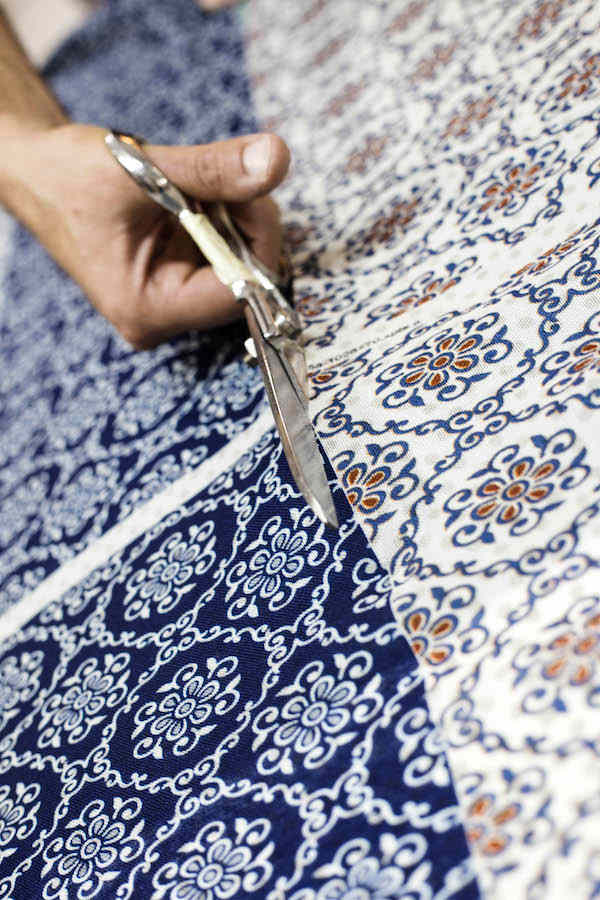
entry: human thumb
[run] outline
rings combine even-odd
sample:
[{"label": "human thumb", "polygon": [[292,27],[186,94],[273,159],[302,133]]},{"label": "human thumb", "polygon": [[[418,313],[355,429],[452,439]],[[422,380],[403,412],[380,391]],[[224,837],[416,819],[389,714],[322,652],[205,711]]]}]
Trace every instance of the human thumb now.
[{"label": "human thumb", "polygon": [[146,146],[145,151],[160,169],[182,190],[199,201],[219,201],[240,202],[267,194],[283,180],[290,164],[290,153],[284,141],[276,135],[267,133],[251,135],[197,146]]}]

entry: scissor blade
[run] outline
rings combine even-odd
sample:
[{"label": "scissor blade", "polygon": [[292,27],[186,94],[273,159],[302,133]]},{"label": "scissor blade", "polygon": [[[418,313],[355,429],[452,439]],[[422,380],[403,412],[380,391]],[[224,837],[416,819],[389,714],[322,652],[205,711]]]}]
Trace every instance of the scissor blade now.
[{"label": "scissor blade", "polygon": [[263,338],[252,310],[246,303],[244,309],[250,333],[253,339],[267,394],[289,466],[298,487],[309,505],[324,523],[337,529],[339,525],[323,464],[307,409],[292,386],[289,376],[276,350]]},{"label": "scissor blade", "polygon": [[301,400],[308,411],[308,397],[309,393],[308,384],[308,375],[306,365],[305,356],[302,348],[294,341],[290,340],[288,346],[285,351],[287,359],[294,373],[296,383],[301,393]]}]

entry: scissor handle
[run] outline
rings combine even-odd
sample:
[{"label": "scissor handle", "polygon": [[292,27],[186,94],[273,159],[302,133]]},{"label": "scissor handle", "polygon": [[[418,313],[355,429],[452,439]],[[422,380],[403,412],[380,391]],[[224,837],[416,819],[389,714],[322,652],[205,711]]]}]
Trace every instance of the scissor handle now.
[{"label": "scissor handle", "polygon": [[226,232],[228,241],[221,235],[203,212],[195,211],[184,195],[156,165],[145,154],[141,139],[131,134],[122,132],[109,132],[105,137],[105,143],[117,161],[150,198],[176,216],[212,266],[218,278],[231,290],[237,299],[251,304],[264,337],[270,339],[281,336],[295,337],[302,327],[298,315],[282,296],[269,272],[259,264],[237,229],[223,204],[218,205],[219,218]]}]

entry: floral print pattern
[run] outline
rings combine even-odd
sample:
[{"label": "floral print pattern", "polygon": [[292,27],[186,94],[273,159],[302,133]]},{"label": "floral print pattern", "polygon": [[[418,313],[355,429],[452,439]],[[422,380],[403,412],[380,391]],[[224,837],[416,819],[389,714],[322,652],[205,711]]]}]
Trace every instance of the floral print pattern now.
[{"label": "floral print pattern", "polygon": [[164,756],[164,747],[168,747],[176,755],[186,754],[193,750],[201,739],[217,727],[214,718],[227,714],[237,704],[240,695],[237,689],[240,679],[239,673],[227,681],[225,680],[237,670],[237,658],[229,657],[219,661],[213,658],[207,659],[208,678],[199,672],[196,663],[191,663],[178,670],[171,682],[160,685],[157,694],[166,694],[159,703],[151,702],[143,705],[135,716],[137,726],[132,735],[132,740],[149,730],[150,734],[139,740],[134,749],[135,757],[151,756],[161,760]]},{"label": "floral print pattern", "polygon": [[[174,400],[177,395],[183,395],[193,389],[192,373],[181,366],[177,367],[171,371],[159,370],[136,386],[135,390],[125,399],[116,417],[115,425],[117,433],[122,437],[126,435],[135,435],[144,430],[148,430],[156,426],[161,419],[173,411]],[[173,380],[179,381],[177,393],[173,389]]]},{"label": "floral print pattern", "polygon": [[487,856],[495,856],[501,853],[506,847],[509,841],[509,837],[505,830],[505,826],[520,815],[521,805],[515,802],[505,804],[501,803],[495,803],[495,798],[488,794],[482,794],[472,802],[467,811],[468,818],[467,837],[471,844],[477,844],[480,852]]},{"label": "floral print pattern", "polygon": [[538,40],[543,37],[552,26],[559,21],[565,5],[565,0],[539,0],[534,6],[532,11],[525,13],[519,21],[515,38],[517,41],[530,40]]},{"label": "floral print pattern", "polygon": [[[279,515],[269,519],[262,528],[259,537],[250,546],[251,555],[248,563],[242,562],[232,568],[227,579],[230,589],[227,596],[230,601],[228,614],[232,619],[247,615],[253,618],[258,617],[260,608],[265,606],[272,610],[279,609],[291,602],[296,594],[310,581],[309,567],[322,563],[328,547],[320,535],[311,540],[305,530],[283,527]],[[304,577],[299,577],[303,571],[307,573]]]},{"label": "floral print pattern", "polygon": [[[374,443],[369,446],[370,464],[357,460],[352,452],[341,452],[332,461],[336,469],[340,473],[348,502],[363,518],[373,537],[376,533],[378,528],[393,515],[388,511],[381,513],[381,507],[390,499],[399,500],[407,496],[416,486],[417,481],[414,471],[415,460],[407,457],[407,446],[405,442],[400,441],[382,445]],[[393,465],[403,458],[405,462],[399,473],[393,475]]]},{"label": "floral print pattern", "polygon": [[270,877],[273,868],[269,860],[274,847],[273,841],[265,842],[270,835],[271,825],[267,819],[257,819],[251,822],[239,817],[236,821],[234,840],[227,834],[225,824],[221,821],[210,822],[199,831],[194,840],[180,847],[178,853],[186,856],[182,863],[168,864],[158,871],[154,879],[155,892],[152,897],[159,900],[164,897],[170,900],[223,900],[243,893],[253,893],[261,890]]},{"label": "floral print pattern", "polygon": [[584,463],[585,451],[579,451],[570,462],[561,458],[575,445],[575,434],[567,429],[546,438],[538,434],[532,438],[536,455],[520,455],[520,448],[516,445],[509,446],[495,454],[488,466],[474,473],[469,480],[479,480],[479,486],[474,489],[462,489],[451,495],[443,506],[447,514],[446,527],[467,516],[471,521],[458,529],[452,538],[456,543],[465,544],[481,540],[486,543],[494,542],[494,529],[506,528],[511,535],[523,534],[535,527],[544,514],[563,502],[564,492],[579,486],[589,475],[589,467]]},{"label": "floral print pattern", "polygon": [[412,649],[417,656],[422,658],[433,666],[443,665],[453,653],[453,646],[446,641],[457,628],[457,618],[449,615],[442,615],[433,620],[428,609],[418,609],[410,612],[405,618],[405,625]]},{"label": "floral print pattern", "polygon": [[547,388],[548,397],[559,397],[569,390],[575,387],[583,387],[588,383],[590,388],[594,387],[595,381],[600,370],[600,317],[595,313],[588,321],[584,330],[573,335],[565,341],[562,349],[550,355],[541,366],[541,370],[545,375],[543,383]]},{"label": "floral print pattern", "polygon": [[458,205],[459,221],[465,231],[491,224],[498,215],[504,217],[515,216],[528,202],[533,194],[541,190],[561,169],[565,163],[564,155],[559,141],[550,140],[540,146],[529,150],[526,159],[509,158],[498,170],[489,174],[476,188],[476,192]]},{"label": "floral print pattern", "polygon": [[[423,406],[426,401],[421,393],[434,392],[436,400],[446,401],[459,398],[475,383],[489,376],[489,365],[504,361],[512,349],[512,344],[505,339],[506,328],[501,327],[494,333],[493,329],[498,322],[498,315],[493,313],[476,320],[467,320],[463,334],[447,330],[441,336],[428,340],[404,359],[382,369],[376,376],[377,392],[384,407],[393,409],[408,403],[414,406]],[[484,362],[486,370],[482,371]]]},{"label": "floral print pattern", "polygon": [[34,783],[28,785],[18,782],[13,795],[8,785],[0,785],[0,863],[6,858],[13,855],[17,849],[17,843],[26,839],[37,826],[37,813],[41,804],[40,794],[41,790],[40,784]]},{"label": "floral print pattern", "polygon": [[383,302],[373,302],[367,306],[364,324],[367,328],[381,321],[389,321],[404,315],[408,311],[422,306],[434,300],[443,299],[445,294],[461,282],[461,281],[475,265],[477,259],[472,256],[467,256],[458,263],[453,262],[449,264],[445,272],[437,272],[429,271],[413,281],[408,287],[400,289],[392,299],[387,299]]},{"label": "floral print pattern", "polygon": [[115,655],[106,653],[102,664],[94,656],[81,663],[73,675],[62,681],[62,693],[54,693],[45,703],[41,711],[39,746],[43,748],[49,746],[57,748],[65,741],[71,744],[84,740],[92,729],[103,721],[111,709],[118,708],[126,693],[127,687],[129,656],[126,652]]},{"label": "floral print pattern", "polygon": [[447,125],[443,135],[444,138],[464,138],[469,137],[474,129],[481,125],[489,115],[494,105],[494,98],[489,96],[475,99],[471,99],[467,101],[461,111],[452,116]]},{"label": "floral print pattern", "polygon": [[358,692],[355,682],[343,678],[343,673],[349,670],[363,678],[370,670],[372,663],[367,655],[359,653],[349,659],[340,655],[335,661],[340,675],[323,674],[323,666],[319,662],[305,666],[292,684],[279,690],[278,697],[291,696],[280,709],[270,706],[257,716],[253,728],[257,735],[253,743],[253,750],[258,750],[268,738],[271,746],[258,756],[257,767],[260,773],[279,769],[285,776],[295,772],[293,757],[299,758],[303,766],[310,769],[324,765],[341,746],[349,743],[357,732],[343,729],[351,728],[356,707],[361,708],[361,717],[371,718],[381,706],[381,698],[377,691],[380,681],[379,675],[373,677],[365,693]]},{"label": "floral print pattern", "polygon": [[522,696],[521,707],[526,714],[536,714],[549,708],[561,713],[566,710],[565,694],[574,690],[585,692],[588,707],[597,708],[600,703],[600,603],[597,596],[577,600],[563,620],[550,626],[545,642],[525,645],[515,655],[512,666],[515,674],[513,686]]},{"label": "floral print pattern", "polygon": [[32,653],[26,652],[22,654],[20,658],[13,656],[5,657],[0,664],[0,728],[4,727],[7,722],[18,714],[18,706],[25,702],[36,693],[39,688],[39,683],[44,655],[43,651],[36,651]]},{"label": "floral print pattern", "polygon": [[344,172],[363,175],[375,159],[376,160],[380,158],[388,142],[388,138],[384,136],[380,136],[368,135],[361,148],[354,151],[348,158],[344,166]]},{"label": "floral print pattern", "polygon": [[[480,891],[503,897],[565,895],[574,882],[590,897],[598,890],[594,779],[598,780],[596,625],[599,502],[595,451],[599,402],[594,350],[600,264],[596,74],[590,64],[598,15],[590,2],[461,5],[313,0],[305,7],[258,0],[246,10],[244,52],[236,17],[206,15],[190,0],[161,5],[119,0],[53,59],[47,74],[71,115],[125,123],[155,140],[188,142],[256,131],[253,115],[274,122],[294,147],[295,167],[281,193],[299,297],[305,297],[307,350],[315,393],[310,403],[340,510],[340,532],[325,531],[298,495],[267,419],[260,375],[245,368],[240,355],[243,327],[178,337],[151,354],[132,354],[23,231],[15,228],[2,286],[0,495],[8,503],[1,525],[0,597],[18,616],[51,598],[51,606],[3,634],[2,659],[43,650],[43,667],[32,695],[14,703],[14,672],[9,676],[9,717],[0,737],[0,780],[19,807],[19,785],[44,785],[29,837],[4,844],[0,896],[106,894],[127,898],[227,892],[308,900],[361,894],[475,898]],[[114,705],[78,667],[95,657],[100,682],[120,653],[128,675]],[[161,511],[137,538],[127,536],[127,517],[156,494]],[[86,472],[100,475],[97,483],[80,504],[72,491]],[[175,483],[184,472],[196,495],[181,504]],[[457,354],[465,369],[428,365],[442,354]],[[101,802],[96,844],[86,807]],[[136,83],[154,85],[142,105],[131,101]],[[131,818],[120,817],[115,801],[140,801]],[[44,729],[55,729],[55,744],[37,742]],[[460,822],[472,828],[470,861]],[[215,674],[227,658],[237,661],[230,674]],[[116,524],[114,546],[97,540]],[[125,842],[143,818],[139,844]],[[124,824],[121,844],[113,840],[112,824]],[[68,739],[99,717],[83,738]],[[87,562],[101,564],[88,582]],[[214,103],[197,104],[208,88]]]},{"label": "floral print pattern", "polygon": [[48,846],[44,854],[45,864],[41,877],[50,876],[43,885],[42,895],[45,900],[67,897],[82,900],[97,896],[106,884],[114,880],[119,874],[118,865],[135,858],[143,848],[143,841],[140,836],[144,822],[140,819],[134,825],[132,821],[140,815],[141,801],[134,799],[124,800],[116,796],[112,810],[106,810],[102,800],[92,801],[85,806],[79,818],[70,822],[68,826],[68,837],[55,839]]},{"label": "floral print pattern", "polygon": [[101,505],[107,500],[115,486],[118,476],[118,465],[113,461],[104,461],[93,467],[87,467],[77,474],[70,483],[65,486],[62,496],[49,500],[49,515],[46,521],[44,537],[46,541],[57,540],[64,535],[73,536],[81,533],[86,525],[94,516]]},{"label": "floral print pattern", "polygon": [[600,54],[587,51],[581,58],[571,64],[564,70],[556,81],[537,98],[536,104],[543,119],[547,120],[558,113],[565,113],[597,95],[600,78]]},{"label": "floral print pattern", "polygon": [[420,882],[427,864],[421,865],[426,848],[420,835],[411,833],[398,838],[391,833],[383,832],[377,845],[372,848],[368,841],[360,838],[345,842],[337,851],[331,863],[321,866],[315,873],[316,878],[328,880],[314,891],[294,893],[291,900],[368,900],[391,900],[405,896],[412,896],[425,900],[425,894],[421,892]]},{"label": "floral print pattern", "polygon": [[149,618],[153,609],[165,614],[174,608],[185,594],[194,589],[196,582],[193,576],[202,575],[215,561],[214,548],[215,540],[213,534],[215,526],[211,524],[202,529],[191,527],[187,540],[180,532],[171,535],[149,559],[150,565],[145,569],[138,569],[130,579],[127,585],[127,619]]}]

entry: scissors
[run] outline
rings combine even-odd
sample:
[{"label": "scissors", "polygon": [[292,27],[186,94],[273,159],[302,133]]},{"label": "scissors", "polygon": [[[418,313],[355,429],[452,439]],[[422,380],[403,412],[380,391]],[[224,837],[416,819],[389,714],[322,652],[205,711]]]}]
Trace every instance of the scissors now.
[{"label": "scissors", "polygon": [[143,149],[143,139],[124,132],[110,131],[105,138],[105,143],[119,164],[152,199],[177,217],[211,265],[217,276],[242,304],[250,335],[245,345],[249,356],[260,366],[269,402],[291,472],[300,491],[319,519],[332,528],[340,527],[308,410],[308,386],[304,351],[301,342],[301,320],[294,308],[288,303],[278,287],[277,276],[255,257],[222,203],[217,205],[215,215],[218,230],[193,200],[189,201],[184,195],[147,156]]}]

